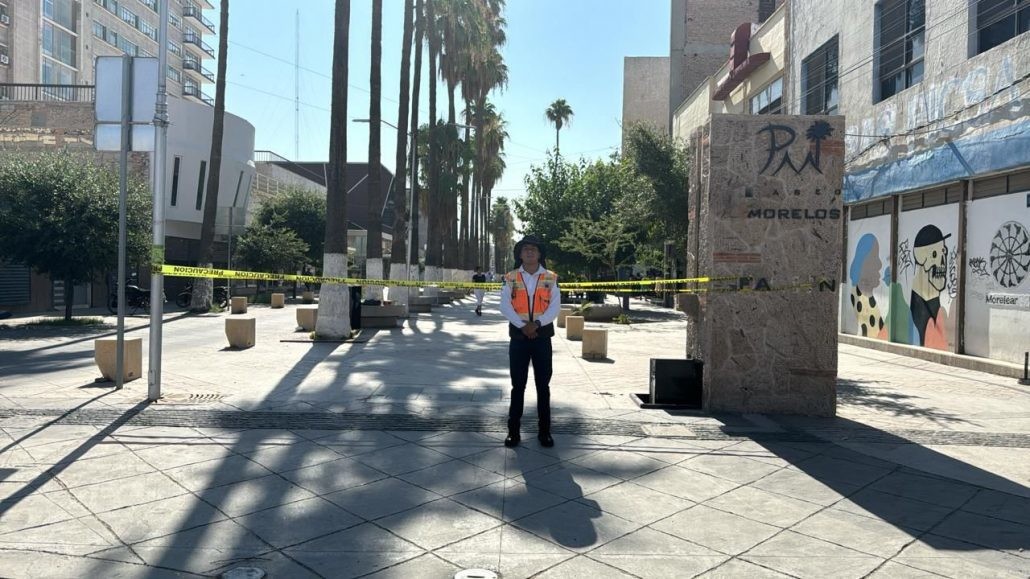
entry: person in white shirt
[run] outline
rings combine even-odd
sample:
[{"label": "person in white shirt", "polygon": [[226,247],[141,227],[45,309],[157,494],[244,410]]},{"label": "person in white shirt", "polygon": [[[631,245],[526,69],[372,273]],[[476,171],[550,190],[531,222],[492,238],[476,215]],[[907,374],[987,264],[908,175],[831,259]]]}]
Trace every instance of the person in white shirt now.
[{"label": "person in white shirt", "polygon": [[[475,312],[477,316],[482,316],[482,308],[485,292],[483,288],[474,288],[474,294],[476,301],[476,305]],[[486,283],[487,279],[486,275],[482,273],[482,270],[480,266],[476,266],[474,275],[471,280],[475,283]]]},{"label": "person in white shirt", "polygon": [[539,425],[538,438],[543,447],[552,447],[554,443],[551,433],[550,393],[549,385],[552,374],[552,351],[551,338],[554,334],[554,323],[560,309],[560,294],[556,275],[545,268],[545,246],[539,238],[530,235],[518,242],[514,249],[516,269],[506,274],[501,291],[500,311],[509,322],[509,358],[512,392],[508,423],[508,435],[503,443],[508,447],[518,446],[520,439],[520,429],[523,412],[525,391],[528,380],[529,367],[532,362],[536,389]]}]

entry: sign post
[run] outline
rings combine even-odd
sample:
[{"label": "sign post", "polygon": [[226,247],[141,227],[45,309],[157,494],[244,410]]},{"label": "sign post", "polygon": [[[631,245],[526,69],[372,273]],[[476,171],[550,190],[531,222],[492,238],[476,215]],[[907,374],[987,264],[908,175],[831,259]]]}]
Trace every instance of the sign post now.
[{"label": "sign post", "polygon": [[[96,64],[96,85],[94,146],[99,151],[117,151],[119,155],[119,191],[117,291],[116,389],[124,387],[124,334],[127,227],[126,221],[128,176],[128,156],[130,151],[149,150],[147,127],[141,126],[140,115],[153,114],[153,103],[144,96],[151,80],[156,85],[157,68],[155,59],[143,59],[124,56],[120,57],[99,57]],[[141,147],[134,147],[134,142]]]}]

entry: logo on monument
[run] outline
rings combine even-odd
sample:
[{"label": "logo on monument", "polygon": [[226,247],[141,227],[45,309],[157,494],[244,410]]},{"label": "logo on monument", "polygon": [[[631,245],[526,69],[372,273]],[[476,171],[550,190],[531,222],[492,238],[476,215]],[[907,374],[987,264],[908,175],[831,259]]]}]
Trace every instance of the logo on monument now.
[{"label": "logo on monument", "polygon": [[758,131],[759,134],[768,132],[769,140],[767,161],[758,174],[764,174],[773,164],[776,159],[781,159],[771,175],[776,176],[784,166],[789,166],[796,174],[800,174],[806,166],[810,166],[821,174],[821,142],[832,135],[833,129],[826,121],[815,121],[806,132],[806,137],[813,145],[799,166],[791,159],[788,148],[797,139],[797,132],[790,126],[769,124]]}]

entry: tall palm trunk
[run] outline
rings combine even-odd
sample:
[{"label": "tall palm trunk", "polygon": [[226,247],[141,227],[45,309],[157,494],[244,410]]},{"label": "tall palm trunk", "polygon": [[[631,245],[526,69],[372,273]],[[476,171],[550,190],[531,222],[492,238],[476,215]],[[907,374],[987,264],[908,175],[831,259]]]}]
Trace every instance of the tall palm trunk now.
[{"label": "tall palm trunk", "polygon": [[[347,228],[346,185],[348,76],[350,0],[335,0],[335,25],[333,49],[329,158],[327,177],[327,224],[325,238],[324,276],[347,277]],[[333,339],[346,339],[351,335],[349,288],[342,284],[328,284],[322,286],[318,308],[316,333],[319,337]]]},{"label": "tall palm trunk", "polygon": [[[391,253],[391,271],[394,264],[410,264],[406,246],[408,229],[411,216],[408,209],[406,192],[407,162],[407,147],[409,143],[406,130],[408,122],[409,108],[411,44],[413,35],[413,0],[405,0],[404,9],[404,20],[398,114],[395,180],[394,194],[394,207],[395,215]],[[416,175],[412,175],[412,195],[414,195]],[[411,152],[415,157],[415,150]]]},{"label": "tall palm trunk", "polygon": [[465,116],[464,141],[462,149],[461,212],[460,239],[460,252],[461,266],[467,270],[473,269],[474,263],[471,241],[473,232],[471,221],[474,212],[470,206],[470,196],[468,188],[470,184],[470,165],[471,159],[467,159],[467,147],[469,142],[471,119],[471,104],[466,101],[465,106]]},{"label": "tall palm trunk", "polygon": [[[224,128],[225,98],[228,34],[228,0],[221,0],[220,5],[219,36],[215,104],[212,128],[212,139],[209,157],[208,178],[204,201],[200,240],[197,253],[198,267],[210,267],[213,263],[213,243],[218,201]],[[202,278],[194,280],[190,307],[192,311],[206,312],[211,309],[213,298],[213,280],[209,278]]]},{"label": "tall palm trunk", "polygon": [[[366,262],[366,277],[374,279],[384,279],[382,256],[382,211],[383,203],[381,187],[381,94],[382,90],[381,73],[382,51],[382,0],[372,0],[371,62],[370,67],[370,104],[369,108],[370,126],[368,156],[368,188]],[[380,298],[381,288],[369,288],[367,295],[376,298]]]},{"label": "tall palm trunk", "polygon": [[412,209],[410,222],[412,242],[410,250],[409,263],[413,265],[419,265],[420,229],[419,219],[420,211],[419,161],[418,152],[419,133],[418,129],[422,63],[422,44],[425,38],[424,23],[423,0],[416,0],[415,15],[415,36],[414,40],[415,56],[411,105],[411,123],[412,143],[410,153],[412,157],[411,193],[413,198],[410,204]]},{"label": "tall palm trunk", "polygon": [[[452,186],[444,192],[445,210],[444,220],[446,235],[444,239],[444,267],[453,269],[459,267],[459,247],[457,221],[458,220],[457,207],[458,197],[456,187]],[[449,175],[448,183],[453,184],[457,183],[457,177],[459,150],[456,142],[448,138],[448,149],[446,155],[446,162]],[[456,133],[455,96],[457,85],[448,80],[448,121],[447,134]]]},{"label": "tall palm trunk", "polygon": [[428,195],[429,221],[428,244],[426,252],[426,266],[439,268],[442,264],[442,243],[444,234],[442,197],[439,187],[440,168],[438,159],[440,136],[437,127],[437,58],[439,54],[439,40],[436,36],[434,0],[426,0],[426,36],[428,40],[429,56],[429,102],[430,112],[428,157],[429,171]]}]

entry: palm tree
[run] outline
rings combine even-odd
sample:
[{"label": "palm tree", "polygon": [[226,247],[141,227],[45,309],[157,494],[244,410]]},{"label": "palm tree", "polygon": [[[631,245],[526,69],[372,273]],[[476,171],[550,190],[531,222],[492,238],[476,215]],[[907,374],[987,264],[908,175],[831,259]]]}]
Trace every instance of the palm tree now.
[{"label": "palm tree", "polygon": [[571,125],[571,120],[574,114],[570,105],[563,99],[557,99],[549,106],[545,112],[546,118],[555,125],[556,131],[556,155],[560,155],[560,150],[559,141],[560,131],[564,125]]},{"label": "palm tree", "polygon": [[[408,228],[410,219],[405,190],[407,163],[407,148],[408,144],[407,131],[409,104],[411,47],[413,35],[413,0],[405,0],[404,9],[404,27],[403,31],[397,131],[396,168],[395,187],[393,193],[395,215],[391,253],[391,279],[402,275],[405,270],[395,266],[407,266],[418,261],[412,262],[406,246]],[[412,174],[412,195],[415,195],[417,177]]]},{"label": "palm tree", "polygon": [[[327,276],[347,277],[347,210],[346,206],[347,116],[350,0],[335,0],[335,28],[333,49],[329,159],[326,182],[327,220],[323,274]],[[318,308],[316,334],[323,338],[342,339],[350,337],[349,294],[348,287],[341,284],[327,284],[322,287]]]},{"label": "palm tree", "polygon": [[379,279],[383,278],[382,263],[382,210],[383,202],[381,188],[381,171],[380,167],[381,157],[381,95],[382,89],[381,74],[382,52],[382,0],[372,0],[371,62],[370,69],[370,104],[369,109],[370,125],[368,159],[368,189],[366,263],[366,276]]},{"label": "palm tree", "polygon": [[496,203],[492,206],[490,218],[490,233],[494,236],[496,250],[494,270],[499,273],[503,272],[507,269],[512,249],[512,239],[514,232],[514,222],[508,200],[504,197],[499,197]]},{"label": "palm tree", "polygon": [[[486,102],[482,108],[477,111],[476,122],[480,132],[477,142],[482,155],[479,164],[479,190],[480,206],[485,222],[490,206],[490,197],[494,186],[501,177],[506,166],[503,159],[504,144],[508,137],[506,129],[507,123],[491,102]],[[480,257],[484,262],[488,257],[488,245],[484,236],[484,242],[480,249]]]},{"label": "palm tree", "polygon": [[438,281],[438,270],[442,263],[442,222],[441,217],[442,207],[439,186],[440,167],[437,161],[438,144],[441,139],[437,127],[437,59],[440,49],[440,40],[437,34],[435,8],[436,0],[425,0],[425,24],[424,33],[428,43],[429,61],[429,100],[430,116],[428,130],[428,154],[427,173],[429,220],[428,242],[426,252],[427,280]]},{"label": "palm tree", "polygon": [[420,255],[420,235],[419,218],[421,205],[418,161],[419,137],[419,112],[423,43],[425,36],[424,26],[425,22],[423,0],[416,0],[415,9],[415,21],[414,40],[415,56],[411,105],[411,116],[410,123],[412,138],[412,142],[410,154],[412,158],[411,193],[413,197],[410,204],[412,208],[409,225],[412,229],[411,234],[412,242],[408,258],[411,265],[419,265]]},{"label": "palm tree", "polygon": [[[228,32],[228,0],[221,0],[220,7],[218,55],[215,104],[212,128],[212,140],[209,158],[208,178],[204,201],[200,243],[198,249],[198,267],[211,267],[213,260],[213,245],[220,177],[224,125]],[[190,309],[196,312],[206,312],[211,309],[213,298],[213,280],[208,277],[194,280]]]}]

